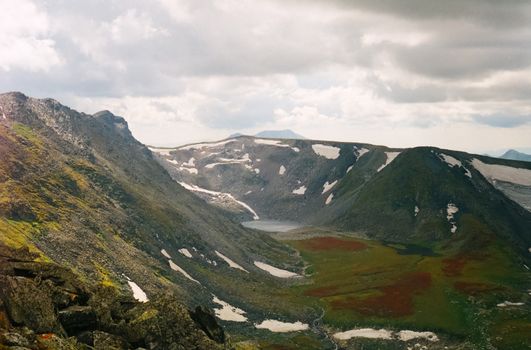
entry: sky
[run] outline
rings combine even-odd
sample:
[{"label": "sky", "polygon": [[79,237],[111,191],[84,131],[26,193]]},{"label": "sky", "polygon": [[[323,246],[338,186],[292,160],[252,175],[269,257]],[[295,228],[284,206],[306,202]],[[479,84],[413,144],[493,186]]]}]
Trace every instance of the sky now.
[{"label": "sky", "polygon": [[508,148],[531,149],[531,1],[521,0],[222,0],[0,0],[0,92],[19,91],[34,97],[51,97],[79,111],[91,113],[106,109],[127,119],[134,136],[146,144],[164,146],[224,138],[235,132],[251,134],[261,130],[292,129],[308,138],[372,143],[398,147],[429,145],[478,153],[497,152]]}]

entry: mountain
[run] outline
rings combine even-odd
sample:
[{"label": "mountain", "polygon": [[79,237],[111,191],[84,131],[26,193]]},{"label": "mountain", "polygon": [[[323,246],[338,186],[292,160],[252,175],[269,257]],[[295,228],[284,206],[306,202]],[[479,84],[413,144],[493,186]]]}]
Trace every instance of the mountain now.
[{"label": "mountain", "polygon": [[531,155],[516,151],[511,149],[506,152],[502,155],[501,154],[500,158],[512,160],[525,161],[531,162]]},{"label": "mountain", "polygon": [[[55,349],[171,349],[178,348],[217,349],[401,349],[425,346],[431,349],[524,349],[531,341],[529,257],[530,237],[529,184],[531,163],[498,159],[434,148],[391,149],[384,146],[312,140],[259,138],[246,136],[173,148],[147,148],[132,136],[125,119],[106,111],[87,116],[50,99],[34,99],[19,93],[0,94],[0,348]],[[305,225],[289,232],[273,233],[244,228],[240,221],[257,219],[292,220]]]},{"label": "mountain", "polygon": [[[188,145],[172,149],[152,149],[158,160],[175,180],[202,198],[240,220],[286,220],[308,226],[289,232],[275,235],[297,250],[309,265],[312,283],[296,290],[295,294],[315,299],[324,311],[323,323],[345,331],[332,335],[343,340],[339,345],[354,349],[364,346],[371,348],[401,348],[399,343],[361,341],[358,333],[369,332],[378,339],[377,329],[393,326],[426,330],[433,329],[465,340],[458,347],[507,349],[521,347],[531,341],[525,334],[531,322],[528,316],[517,316],[527,312],[531,285],[529,278],[531,235],[531,164],[430,147],[395,149],[375,145],[313,140],[287,140],[240,136],[219,141]],[[511,322],[516,326],[502,336],[501,329],[508,330]],[[473,321],[469,318],[470,313],[483,315]],[[498,341],[486,340],[494,335]],[[393,337],[390,330],[384,337]]]},{"label": "mountain", "polygon": [[[300,135],[289,129],[284,129],[286,130],[266,130],[259,132],[253,136],[261,138],[284,139],[306,139],[304,136]],[[229,136],[229,138],[233,138],[243,136],[245,136],[241,133],[234,133]]]},{"label": "mountain", "polygon": [[[35,295],[35,287],[42,288],[42,281],[49,279],[67,292],[77,294],[74,289],[62,286],[64,278],[51,273],[45,278],[40,271],[60,268],[72,275],[71,280],[79,280],[80,290],[94,285],[113,289],[113,300],[125,299],[130,306],[134,298],[153,301],[153,309],[142,309],[154,317],[162,305],[181,310],[202,305],[215,309],[236,299],[242,308],[270,288],[278,288],[276,281],[264,276],[265,272],[254,265],[253,261],[271,262],[274,258],[283,262],[280,266],[290,266],[299,259],[290,256],[291,250],[278,242],[257,232],[247,230],[176,183],[158,163],[146,147],[133,138],[124,119],[106,111],[90,115],[76,112],[51,99],[34,99],[19,93],[0,94],[2,117],[0,125],[0,244],[11,251],[9,261],[20,261],[19,266],[33,264],[30,268],[15,266],[3,272],[0,309],[0,321],[8,320],[11,326],[34,326],[34,332],[54,333],[59,336],[77,336],[78,341],[85,341],[79,332],[89,333],[92,340],[97,332],[109,333],[113,323],[134,321],[133,315],[115,318],[109,327],[99,324],[64,332],[65,324],[58,321],[63,309],[87,307],[98,294],[99,290],[83,292],[83,301],[56,303],[54,287],[50,284],[50,293],[37,297],[49,306],[44,317],[41,305],[28,304],[28,309],[20,312],[20,307]],[[247,307],[258,311],[248,318],[259,320],[266,313],[271,316],[283,305],[281,301],[273,307]],[[134,328],[127,328],[110,334],[123,342],[145,347],[152,346],[124,336]],[[194,334],[194,328],[207,340],[202,322],[193,322],[189,315],[180,320]],[[43,328],[26,320],[45,317],[50,320]],[[14,291],[21,293],[22,284],[28,291],[23,300],[13,300]],[[176,343],[190,347],[207,348],[198,337],[194,343]],[[159,298],[169,293],[174,296],[157,307]],[[169,328],[164,330],[168,340],[179,336]],[[170,343],[157,345],[153,348],[169,348]],[[120,315],[132,307],[115,311]]]},{"label": "mountain", "polygon": [[284,129],[286,130],[265,130],[257,133],[255,136],[261,138],[283,139],[305,139],[305,137],[289,129]]}]

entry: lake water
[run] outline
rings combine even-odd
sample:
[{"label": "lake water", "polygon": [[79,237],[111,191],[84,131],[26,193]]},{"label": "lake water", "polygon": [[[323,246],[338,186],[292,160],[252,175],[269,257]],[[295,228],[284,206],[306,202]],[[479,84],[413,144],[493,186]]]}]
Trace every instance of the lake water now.
[{"label": "lake water", "polygon": [[257,220],[253,221],[246,221],[241,223],[245,227],[263,231],[270,232],[286,232],[295,229],[300,228],[305,226],[301,224],[294,222],[287,221],[269,220]]}]

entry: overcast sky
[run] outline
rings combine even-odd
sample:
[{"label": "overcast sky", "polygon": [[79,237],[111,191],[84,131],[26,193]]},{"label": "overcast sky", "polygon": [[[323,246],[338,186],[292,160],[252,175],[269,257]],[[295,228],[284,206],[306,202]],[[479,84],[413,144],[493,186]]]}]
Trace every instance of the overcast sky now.
[{"label": "overcast sky", "polygon": [[144,143],[156,145],[176,145],[188,142],[223,138],[234,132],[252,133],[266,129],[291,129],[310,138],[366,142],[399,147],[429,145],[478,152],[531,146],[531,0],[247,0],[46,0],[0,0],[0,88],[1,92],[17,90],[36,97],[52,97],[87,114],[107,109],[126,118],[135,136]]}]

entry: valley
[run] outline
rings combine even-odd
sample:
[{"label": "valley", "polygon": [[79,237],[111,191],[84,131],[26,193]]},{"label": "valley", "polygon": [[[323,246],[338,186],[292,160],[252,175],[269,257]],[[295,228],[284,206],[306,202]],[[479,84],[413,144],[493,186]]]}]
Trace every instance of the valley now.
[{"label": "valley", "polygon": [[[300,139],[272,139],[244,136],[171,148],[148,147],[134,139],[125,120],[106,111],[90,115],[76,112],[54,100],[30,98],[20,93],[0,94],[0,104],[6,117],[0,122],[0,257],[3,264],[0,270],[0,342],[12,344],[13,334],[26,341],[28,349],[41,349],[42,338],[51,337],[76,349],[106,347],[111,337],[119,350],[141,346],[162,349],[180,346],[235,349],[525,349],[531,342],[531,281],[530,277],[531,213],[528,209],[531,163],[499,159],[431,147],[397,149],[367,144]],[[21,315],[16,290],[21,282],[28,286],[20,295],[23,304],[37,294],[43,305],[34,305]],[[90,321],[72,328],[65,315],[91,315]],[[175,311],[173,320],[162,317],[165,306]],[[103,313],[105,303],[114,305],[112,314]],[[184,339],[179,332],[185,329],[192,337]],[[180,325],[178,329],[166,326],[172,321]],[[32,319],[53,321],[33,324]]]}]

